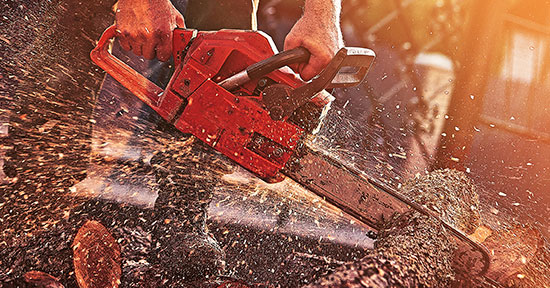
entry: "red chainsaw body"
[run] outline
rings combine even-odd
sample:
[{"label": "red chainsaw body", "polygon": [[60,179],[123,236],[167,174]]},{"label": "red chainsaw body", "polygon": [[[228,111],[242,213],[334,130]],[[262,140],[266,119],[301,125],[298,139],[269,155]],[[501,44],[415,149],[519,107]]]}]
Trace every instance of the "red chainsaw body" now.
[{"label": "red chainsaw body", "polygon": [[[275,181],[283,179],[279,172],[289,160],[305,133],[305,129],[287,119],[273,120],[263,106],[261,94],[257,88],[258,80],[252,80],[238,87],[233,91],[228,91],[216,83],[246,69],[249,66],[274,55],[276,51],[270,37],[261,32],[237,30],[224,30],[208,32],[198,32],[194,30],[176,29],[173,35],[173,49],[175,64],[175,71],[166,89],[161,89],[113,56],[107,51],[108,41],[116,35],[114,26],[106,31],[91,55],[93,60],[138,97],[179,130],[185,133],[190,133],[265,180]],[[278,69],[264,76],[263,81],[286,85],[293,89],[305,84],[289,69]],[[321,110],[331,100],[320,93],[310,101]]]},{"label": "red chainsaw body", "polygon": [[[183,112],[172,121],[178,130],[190,133],[262,178],[276,179],[280,169],[286,164],[304,132],[300,127],[286,121],[273,121],[261,106],[261,100],[258,95],[253,95],[258,81],[250,81],[232,93],[217,85],[216,83],[245,69],[250,65],[273,55],[274,51],[272,44],[263,34],[257,32],[228,30],[213,32],[199,32],[183,57],[184,51],[189,44],[193,31],[176,29],[174,33],[173,44],[176,69],[165,93],[173,93],[187,102]],[[277,82],[294,87],[301,85],[301,81],[293,74],[276,71],[267,76]],[[172,106],[169,110],[174,111],[180,108]],[[258,146],[252,144],[263,144]]]},{"label": "red chainsaw body", "polygon": [[[91,55],[92,60],[180,131],[190,133],[263,179],[274,181],[282,179],[282,168],[292,178],[336,206],[372,227],[379,227],[379,221],[397,213],[413,209],[434,218],[438,217],[417,203],[411,202],[392,188],[373,178],[368,178],[354,167],[305,147],[289,167],[285,167],[311,128],[308,123],[318,123],[320,113],[332,100],[330,94],[319,92],[326,88],[351,87],[361,82],[372,62],[375,54],[361,48],[345,47],[339,50],[325,69],[310,82],[304,83],[293,73],[287,69],[270,70],[240,82],[235,86],[222,86],[223,82],[233,80],[258,63],[275,55],[274,46],[267,35],[260,32],[236,30],[223,30],[212,32],[198,32],[193,30],[175,29],[173,37],[173,48],[175,63],[175,71],[167,87],[162,89],[108,52],[108,44],[116,35],[116,26],[106,30]],[[450,225],[442,221],[442,225],[454,234],[460,247],[456,259],[458,269],[484,276],[490,264],[490,258],[485,248],[473,241]],[[283,113],[278,113],[273,107],[282,109]],[[286,93],[287,87],[293,93]],[[260,80],[268,83],[260,85]],[[356,68],[350,71],[345,67]]]}]

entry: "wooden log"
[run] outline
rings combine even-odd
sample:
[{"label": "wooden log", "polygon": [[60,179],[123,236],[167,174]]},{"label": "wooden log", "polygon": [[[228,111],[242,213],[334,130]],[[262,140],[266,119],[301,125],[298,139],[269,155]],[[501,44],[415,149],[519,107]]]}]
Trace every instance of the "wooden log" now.
[{"label": "wooden log", "polygon": [[518,271],[506,280],[506,284],[510,287],[526,288],[539,287],[550,287],[550,248],[547,241],[543,246],[538,248],[533,258],[527,262],[527,265]]},{"label": "wooden log", "polygon": [[38,271],[31,271],[24,274],[23,278],[25,283],[25,287],[32,288],[65,288],[61,283],[60,284],[58,279],[46,273]]},{"label": "wooden log", "polygon": [[483,239],[482,243],[488,248],[492,256],[490,270],[487,272],[489,277],[497,281],[506,287],[549,287],[550,279],[550,256],[548,242],[545,241],[540,231],[529,225],[515,225],[503,224],[498,229],[490,230],[490,235]]},{"label": "wooden log", "polygon": [[121,254],[120,247],[109,231],[100,223],[96,221],[87,221],[79,230],[75,237],[73,245],[74,255],[73,260],[75,273],[78,284],[80,288],[107,287],[117,288],[120,284],[121,270],[120,262],[121,260]]}]

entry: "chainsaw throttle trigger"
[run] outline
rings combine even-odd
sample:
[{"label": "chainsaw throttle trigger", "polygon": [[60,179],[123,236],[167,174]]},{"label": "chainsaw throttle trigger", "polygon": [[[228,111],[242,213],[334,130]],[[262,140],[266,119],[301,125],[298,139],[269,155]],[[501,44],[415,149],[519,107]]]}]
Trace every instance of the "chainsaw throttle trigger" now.
[{"label": "chainsaw throttle trigger", "polygon": [[349,87],[359,85],[364,79],[375,57],[375,53],[371,49],[351,47],[345,47],[340,49],[323,71],[311,81],[293,90],[290,96],[283,93],[264,93],[263,98],[263,102],[269,112],[272,120],[280,120],[290,116],[296,109],[310,101],[315,95],[325,89]]}]

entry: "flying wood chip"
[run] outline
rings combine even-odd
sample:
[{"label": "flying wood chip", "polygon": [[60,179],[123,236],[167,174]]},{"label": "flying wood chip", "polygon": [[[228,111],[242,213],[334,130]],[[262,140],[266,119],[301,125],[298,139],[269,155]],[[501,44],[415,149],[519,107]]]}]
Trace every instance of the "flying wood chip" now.
[{"label": "flying wood chip", "polygon": [[27,285],[26,287],[43,288],[64,288],[64,286],[58,282],[58,279],[46,273],[38,271],[31,271],[24,274],[24,280]]},{"label": "flying wood chip", "polygon": [[118,287],[120,283],[121,271],[121,252],[118,244],[106,228],[100,223],[96,221],[87,221],[79,230],[76,236],[73,244],[75,275],[78,283],[81,288],[87,288]]}]

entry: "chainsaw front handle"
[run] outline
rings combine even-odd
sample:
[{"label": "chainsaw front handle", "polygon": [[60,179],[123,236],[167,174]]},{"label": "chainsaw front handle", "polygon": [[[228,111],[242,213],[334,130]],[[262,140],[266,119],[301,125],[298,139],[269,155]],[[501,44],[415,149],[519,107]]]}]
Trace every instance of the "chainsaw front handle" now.
[{"label": "chainsaw front handle", "polygon": [[95,48],[91,51],[90,56],[93,62],[95,63],[146,104],[155,110],[158,109],[160,99],[164,91],[164,90],[142,75],[125,63],[110,53],[109,49],[109,45],[116,36],[117,34],[117,27],[114,25],[106,29],[100,38]]},{"label": "chainsaw front handle", "polygon": [[244,70],[218,83],[222,87],[227,90],[231,91],[252,80],[260,78],[274,71],[291,64],[307,62],[309,59],[311,54],[305,47],[298,47],[293,49],[281,52],[261,61],[251,65]]},{"label": "chainsaw front handle", "polygon": [[257,79],[285,66],[297,63],[308,63],[311,54],[306,48],[302,47],[298,47],[293,49],[284,51],[276,54],[266,59],[251,65],[246,69],[248,75],[252,80]]}]

